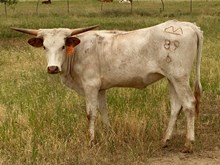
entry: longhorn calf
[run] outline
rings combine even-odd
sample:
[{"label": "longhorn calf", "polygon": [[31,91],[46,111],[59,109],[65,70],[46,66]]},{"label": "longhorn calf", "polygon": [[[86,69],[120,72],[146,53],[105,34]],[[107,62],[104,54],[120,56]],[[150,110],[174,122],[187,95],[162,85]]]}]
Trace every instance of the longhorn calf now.
[{"label": "longhorn calf", "polygon": [[132,3],[132,0],[119,0],[119,3]]},{"label": "longhorn calf", "polygon": [[[85,96],[86,104],[86,111],[89,121],[89,130],[91,141],[94,141],[94,124],[96,117],[97,107],[100,110],[104,123],[109,125],[109,121],[106,106],[106,100],[105,91],[110,88],[115,87],[124,87],[143,88],[165,77],[168,79],[170,92],[171,114],[167,130],[163,141],[165,147],[170,138],[178,115],[181,109],[185,112],[187,124],[186,141],[183,152],[192,152],[192,143],[195,139],[194,134],[194,127],[195,113],[199,108],[198,106],[201,93],[200,72],[200,67],[203,38],[203,34],[199,27],[191,23],[172,20],[152,27],[130,31],[116,31],[98,30],[88,31],[95,27],[88,28],[79,32],[73,30],[61,28],[57,29],[41,29],[37,30],[13,28],[15,30],[37,36],[30,39],[29,44],[35,47],[44,47],[48,64],[47,69],[48,73],[53,74],[59,73],[63,83],[80,94]],[[195,95],[194,96],[189,84],[190,73],[196,58],[196,68]]]},{"label": "longhorn calf", "polygon": [[100,0],[98,1],[105,2],[113,2],[113,0]]}]

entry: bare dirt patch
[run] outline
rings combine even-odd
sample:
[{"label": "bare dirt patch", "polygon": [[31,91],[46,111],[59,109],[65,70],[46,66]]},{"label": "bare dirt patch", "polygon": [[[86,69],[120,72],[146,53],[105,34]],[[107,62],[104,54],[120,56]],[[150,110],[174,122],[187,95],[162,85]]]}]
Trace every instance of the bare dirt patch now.
[{"label": "bare dirt patch", "polygon": [[220,163],[220,150],[216,151],[206,151],[202,153],[187,154],[179,153],[165,153],[159,157],[155,158],[150,158],[149,160],[149,164],[152,165],[219,165]]}]

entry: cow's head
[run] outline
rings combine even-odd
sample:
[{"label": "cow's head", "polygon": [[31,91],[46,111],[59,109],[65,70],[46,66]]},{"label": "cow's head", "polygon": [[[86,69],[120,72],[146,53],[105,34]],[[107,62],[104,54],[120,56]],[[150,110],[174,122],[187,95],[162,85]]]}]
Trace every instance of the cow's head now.
[{"label": "cow's head", "polygon": [[28,42],[31,46],[36,47],[43,47],[45,50],[48,64],[47,69],[48,73],[53,74],[59,73],[61,71],[61,67],[66,57],[72,55],[74,52],[74,47],[78,45],[81,41],[76,37],[74,37],[74,35],[88,31],[97,27],[99,26],[92,26],[90,27],[75,29],[60,28],[56,29],[41,29],[37,30],[31,29],[15,28],[11,28],[14,30],[32,35],[36,36],[28,40]]}]

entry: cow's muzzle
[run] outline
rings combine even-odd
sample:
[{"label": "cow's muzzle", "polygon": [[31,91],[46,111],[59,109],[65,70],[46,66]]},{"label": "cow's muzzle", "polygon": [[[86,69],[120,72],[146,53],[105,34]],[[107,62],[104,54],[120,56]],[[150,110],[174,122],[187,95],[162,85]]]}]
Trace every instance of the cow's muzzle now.
[{"label": "cow's muzzle", "polygon": [[47,70],[49,74],[55,74],[59,73],[59,67],[57,66],[48,66]]}]

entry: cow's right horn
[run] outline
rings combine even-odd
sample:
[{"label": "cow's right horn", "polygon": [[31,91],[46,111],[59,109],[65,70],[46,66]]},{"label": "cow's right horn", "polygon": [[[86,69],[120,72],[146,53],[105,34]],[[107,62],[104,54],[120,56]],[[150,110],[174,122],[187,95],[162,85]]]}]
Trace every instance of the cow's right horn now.
[{"label": "cow's right horn", "polygon": [[91,30],[98,27],[100,25],[96,25],[92,26],[83,28],[73,29],[72,30],[71,36],[81,33]]},{"label": "cow's right horn", "polygon": [[32,29],[28,29],[20,28],[11,27],[11,29],[24,33],[37,36],[39,30]]}]

